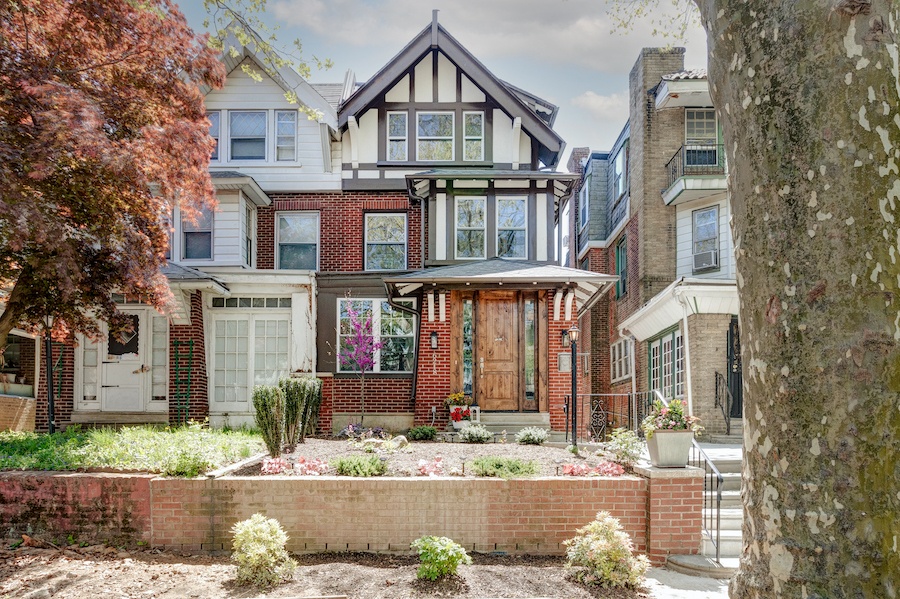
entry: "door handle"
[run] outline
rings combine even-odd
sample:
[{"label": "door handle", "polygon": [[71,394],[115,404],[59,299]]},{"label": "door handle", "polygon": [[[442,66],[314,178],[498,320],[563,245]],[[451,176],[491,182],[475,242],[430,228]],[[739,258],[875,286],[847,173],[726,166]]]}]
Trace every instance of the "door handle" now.
[{"label": "door handle", "polygon": [[479,364],[480,372],[481,376],[483,376],[484,366],[484,359],[482,356],[479,360]]},{"label": "door handle", "polygon": [[105,388],[118,388],[121,386],[117,385],[103,385],[100,387]]},{"label": "door handle", "polygon": [[151,369],[145,365],[142,365],[141,367],[133,371],[132,374],[139,374],[147,372]]}]

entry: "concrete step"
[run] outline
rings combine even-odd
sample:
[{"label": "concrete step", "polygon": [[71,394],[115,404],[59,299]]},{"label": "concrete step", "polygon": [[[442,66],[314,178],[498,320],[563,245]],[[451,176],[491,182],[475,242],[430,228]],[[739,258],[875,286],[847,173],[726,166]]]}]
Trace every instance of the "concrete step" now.
[{"label": "concrete step", "polygon": [[704,435],[704,439],[709,441],[711,443],[733,445],[741,445],[743,442],[743,438],[742,434],[734,435],[736,434],[728,435],[709,434],[711,435]]},{"label": "concrete step", "polygon": [[711,458],[716,467],[723,476],[726,474],[735,474],[740,475],[742,470],[742,461],[739,459],[721,459]]},{"label": "concrete step", "polygon": [[[721,509],[742,509],[740,491],[722,491],[722,496]],[[716,493],[713,491],[707,491],[706,493],[712,501],[715,501]]]},{"label": "concrete step", "polygon": [[[740,508],[722,508],[720,511],[720,524],[721,530],[741,531],[743,522],[743,510]],[[703,520],[704,524],[708,522],[709,513],[711,510],[703,509]]]},{"label": "concrete step", "polygon": [[741,474],[738,472],[721,472],[723,479],[723,484],[722,491],[740,491],[741,487]]},{"label": "concrete step", "polygon": [[700,555],[669,555],[667,561],[666,568],[686,575],[699,576],[717,579],[730,579],[736,571],[739,565],[739,558],[721,558],[720,563],[716,563],[714,558]]},{"label": "concrete step", "polygon": [[[743,546],[742,539],[742,535],[741,531],[723,530],[720,533],[720,557],[736,558],[740,556]],[[715,556],[716,549],[711,539],[704,534],[701,541],[701,554],[705,556]]]},{"label": "concrete step", "polygon": [[533,426],[550,428],[550,418],[549,413],[525,412],[481,412],[480,418],[482,423],[486,426],[514,426],[523,427]]}]

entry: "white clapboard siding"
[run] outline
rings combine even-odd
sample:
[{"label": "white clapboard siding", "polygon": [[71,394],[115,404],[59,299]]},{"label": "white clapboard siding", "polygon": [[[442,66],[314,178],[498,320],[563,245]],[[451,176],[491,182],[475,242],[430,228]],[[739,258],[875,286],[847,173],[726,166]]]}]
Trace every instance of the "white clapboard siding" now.
[{"label": "white clapboard siding", "polygon": [[[696,203],[678,206],[676,214],[677,246],[677,276],[720,279],[734,279],[736,275],[734,256],[734,249],[729,220],[730,216],[730,208],[727,199],[715,202]],[[715,205],[719,206],[718,218],[719,222],[719,270],[695,274],[693,272],[693,220],[692,213],[696,210],[709,207]]]}]

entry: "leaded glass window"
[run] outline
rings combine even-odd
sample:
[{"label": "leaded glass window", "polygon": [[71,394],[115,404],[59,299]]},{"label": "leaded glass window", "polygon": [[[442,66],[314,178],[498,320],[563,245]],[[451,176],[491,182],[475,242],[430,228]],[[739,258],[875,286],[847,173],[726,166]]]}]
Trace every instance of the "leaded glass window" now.
[{"label": "leaded glass window", "polygon": [[461,197],[456,199],[456,257],[460,259],[484,259],[486,252],[485,236],[486,220],[486,198],[471,198]]},{"label": "leaded glass window", "polygon": [[365,241],[366,247],[365,270],[401,270],[407,268],[407,218],[405,214],[370,214],[365,215]]},{"label": "leaded glass window", "polygon": [[230,132],[231,160],[265,160],[266,154],[266,111],[231,111],[230,116]]},{"label": "leaded glass window", "polygon": [[319,222],[317,213],[310,212],[305,212],[278,214],[278,269],[289,269],[316,270],[318,263],[317,251]]},{"label": "leaded glass window", "polygon": [[183,258],[187,260],[207,260],[212,259],[213,251],[213,209],[204,207],[200,209],[194,221],[188,218],[182,218],[183,244]]},{"label": "leaded glass window", "polygon": [[279,161],[291,161],[296,160],[297,115],[297,111],[276,111],[276,159]]},{"label": "leaded glass window", "polygon": [[211,160],[218,160],[219,158],[220,119],[220,113],[216,111],[207,114],[207,117],[210,122],[209,134],[215,141],[215,147],[212,152],[211,156]]}]

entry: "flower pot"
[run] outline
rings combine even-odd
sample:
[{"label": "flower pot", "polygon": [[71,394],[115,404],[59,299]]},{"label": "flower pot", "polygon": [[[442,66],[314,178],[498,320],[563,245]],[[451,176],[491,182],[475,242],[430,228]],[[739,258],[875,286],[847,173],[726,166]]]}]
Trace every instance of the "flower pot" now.
[{"label": "flower pot", "polygon": [[656,430],[647,440],[648,448],[652,466],[666,468],[682,468],[687,465],[694,432],[690,430]]},{"label": "flower pot", "polygon": [[463,420],[458,422],[456,421],[451,421],[452,424],[454,429],[459,430],[466,427],[470,425],[470,421],[466,420]]}]

